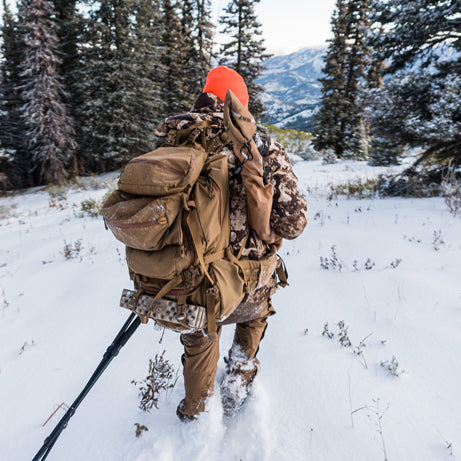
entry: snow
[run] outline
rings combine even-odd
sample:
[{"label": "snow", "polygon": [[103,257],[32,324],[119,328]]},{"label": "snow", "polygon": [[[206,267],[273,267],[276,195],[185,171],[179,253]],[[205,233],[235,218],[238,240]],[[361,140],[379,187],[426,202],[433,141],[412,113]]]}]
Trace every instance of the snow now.
[{"label": "snow", "polygon": [[[348,160],[326,166],[317,161],[295,163],[294,168],[308,200],[310,221],[302,237],[284,244],[281,252],[290,274],[290,286],[273,297],[277,315],[271,318],[258,355],[262,368],[254,383],[252,399],[234,420],[224,421],[218,389],[208,404],[208,411],[195,423],[181,424],[174,412],[184,393],[181,373],[174,389],[159,399],[159,409],[146,414],[139,410],[137,390],[130,380],[146,377],[149,359],[166,349],[165,357],[179,370],[182,350],[178,335],[167,330],[160,345],[161,331],[142,325],[92,389],[53,448],[48,460],[199,460],[278,460],[384,460],[383,441],[388,460],[432,460],[459,459],[461,451],[461,362],[458,355],[461,348],[461,219],[450,215],[442,198],[418,199],[327,199],[332,185],[372,178],[387,170]],[[117,307],[122,289],[131,287],[123,258],[123,246],[105,229],[101,219],[78,217],[82,200],[103,198],[105,188],[95,190],[70,190],[60,207],[49,207],[49,194],[42,188],[0,200],[0,384],[0,458],[6,460],[31,459],[65,411],[59,410],[45,427],[41,426],[62,401],[70,405],[87,381],[129,313]],[[333,244],[342,271],[321,269],[319,257],[330,258]],[[338,321],[344,320],[353,346],[345,349],[338,341]],[[81,240],[81,249],[74,259],[65,260],[63,246]],[[232,344],[233,326],[226,326],[221,339],[222,356]],[[381,364],[395,357],[404,373],[392,376]],[[144,424],[149,430],[136,439],[134,423]],[[220,359],[216,383],[222,380],[226,364]],[[331,339],[321,335],[326,321],[335,336]],[[359,356],[352,353],[362,340],[366,345]],[[368,259],[375,263],[371,271],[363,268]]]}]

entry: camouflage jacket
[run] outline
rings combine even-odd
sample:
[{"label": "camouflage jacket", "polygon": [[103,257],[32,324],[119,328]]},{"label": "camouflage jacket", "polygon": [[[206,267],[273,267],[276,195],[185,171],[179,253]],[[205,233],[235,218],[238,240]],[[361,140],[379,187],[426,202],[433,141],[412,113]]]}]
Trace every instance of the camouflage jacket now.
[{"label": "camouflage jacket", "polygon": [[[306,201],[299,193],[297,189],[297,178],[293,172],[289,158],[282,146],[267,135],[256,133],[255,142],[263,157],[264,165],[268,180],[272,183],[274,190],[273,205],[271,215],[271,226],[275,233],[283,238],[292,239],[300,235],[307,223]],[[236,159],[231,144],[223,147],[221,152],[227,156],[229,169],[230,210],[231,231],[230,240],[234,253],[237,254],[244,240],[248,236],[243,255],[251,259],[259,259],[269,253],[270,246],[263,242],[249,226],[247,217],[245,188],[240,175],[233,172],[236,166]],[[214,95],[210,93],[204,93],[196,101],[190,112],[169,117],[163,120],[157,128],[155,134],[160,138],[165,138],[170,130],[177,130],[187,128],[192,124],[206,120],[210,121],[223,129],[223,103]],[[268,286],[260,288],[248,294],[243,301],[248,304],[258,303],[269,298],[277,290],[275,277]],[[217,128],[208,128],[206,138],[211,139],[216,136]]]}]

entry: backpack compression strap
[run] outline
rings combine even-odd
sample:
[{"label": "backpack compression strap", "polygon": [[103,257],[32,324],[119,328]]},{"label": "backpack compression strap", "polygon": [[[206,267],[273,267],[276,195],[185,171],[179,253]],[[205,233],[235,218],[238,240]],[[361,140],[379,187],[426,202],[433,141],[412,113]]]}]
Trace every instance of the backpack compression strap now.
[{"label": "backpack compression strap", "polygon": [[[202,147],[207,153],[217,153],[222,147],[230,142],[230,139],[226,132],[221,130],[222,128],[208,120],[204,120],[193,124],[187,128],[176,130],[173,129],[168,132],[167,136],[167,144],[175,146],[185,145],[189,144]],[[211,129],[218,129],[218,134],[210,139],[207,139],[207,129]]]}]

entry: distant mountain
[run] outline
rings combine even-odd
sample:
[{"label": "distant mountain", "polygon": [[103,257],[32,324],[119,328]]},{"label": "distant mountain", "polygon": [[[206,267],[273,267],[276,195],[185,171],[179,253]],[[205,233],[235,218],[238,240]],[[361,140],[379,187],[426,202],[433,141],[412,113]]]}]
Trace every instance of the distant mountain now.
[{"label": "distant mountain", "polygon": [[266,67],[258,81],[265,89],[263,100],[268,110],[264,122],[276,125],[283,128],[291,128],[310,131],[312,127],[312,115],[319,104],[320,96],[320,84],[317,79],[322,76],[323,58],[327,47],[318,48],[307,48],[288,55],[272,57],[264,62]]}]

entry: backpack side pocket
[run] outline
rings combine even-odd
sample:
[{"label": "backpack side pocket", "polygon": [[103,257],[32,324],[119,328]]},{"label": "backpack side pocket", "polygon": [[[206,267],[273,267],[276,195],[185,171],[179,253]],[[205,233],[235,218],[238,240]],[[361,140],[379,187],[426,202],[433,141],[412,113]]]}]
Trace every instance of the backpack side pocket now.
[{"label": "backpack side pocket", "polygon": [[104,204],[102,211],[105,223],[117,239],[129,247],[140,250],[149,251],[160,250],[168,245],[181,244],[183,237],[181,226],[182,207],[184,199],[183,194],[178,194],[157,198],[146,196],[141,197],[118,191],[114,191]]}]

